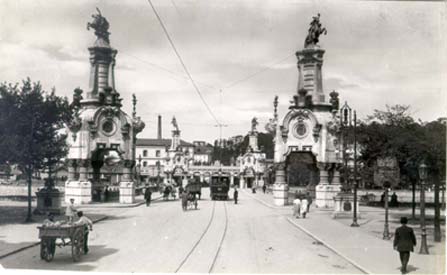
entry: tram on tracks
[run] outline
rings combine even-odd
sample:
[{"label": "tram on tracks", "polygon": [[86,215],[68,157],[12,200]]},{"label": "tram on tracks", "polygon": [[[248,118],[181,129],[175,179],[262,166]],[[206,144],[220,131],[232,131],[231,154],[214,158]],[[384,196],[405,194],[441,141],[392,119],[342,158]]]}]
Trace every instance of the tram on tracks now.
[{"label": "tram on tracks", "polygon": [[228,176],[214,175],[213,175],[211,179],[210,188],[210,196],[212,200],[219,200],[217,199],[224,200],[228,200],[229,198],[228,194],[230,187],[229,179]]}]

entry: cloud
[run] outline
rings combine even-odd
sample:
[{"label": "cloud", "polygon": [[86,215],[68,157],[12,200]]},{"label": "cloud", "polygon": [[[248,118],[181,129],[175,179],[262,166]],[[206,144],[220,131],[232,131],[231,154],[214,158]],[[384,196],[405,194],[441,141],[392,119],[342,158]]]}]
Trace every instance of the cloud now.
[{"label": "cloud", "polygon": [[[289,101],[296,92],[298,77],[295,52],[302,48],[309,23],[314,14],[321,13],[322,23],[328,30],[328,35],[321,37],[321,47],[326,50],[323,68],[323,86],[326,92],[338,90],[341,100],[346,100],[363,115],[389,104],[410,104],[422,120],[432,120],[447,114],[445,72],[447,66],[444,35],[446,13],[444,4],[435,2],[367,1],[332,1],[253,0],[209,1],[177,0],[169,1],[153,0],[154,4],[186,65],[205,99],[218,118],[229,125],[223,130],[224,136],[245,133],[250,127],[249,122],[254,115],[266,121],[271,114],[273,96],[278,94],[280,102],[279,112],[282,116],[288,111]],[[170,132],[169,119],[175,114],[182,129],[182,137],[188,140],[199,139],[211,141],[219,136],[219,130],[188,79],[150,7],[146,1],[23,1],[3,0],[0,12],[0,81],[17,82],[28,76],[35,80],[40,80],[47,90],[55,86],[58,94],[70,97],[75,86],[88,90],[90,63],[87,49],[96,40],[92,32],[85,29],[97,6],[110,22],[111,43],[118,51],[115,75],[117,88],[123,98],[124,110],[131,112],[131,94],[135,93],[138,99],[138,111],[147,122],[147,127],[141,136],[155,136],[157,114],[163,114],[165,134]]]}]

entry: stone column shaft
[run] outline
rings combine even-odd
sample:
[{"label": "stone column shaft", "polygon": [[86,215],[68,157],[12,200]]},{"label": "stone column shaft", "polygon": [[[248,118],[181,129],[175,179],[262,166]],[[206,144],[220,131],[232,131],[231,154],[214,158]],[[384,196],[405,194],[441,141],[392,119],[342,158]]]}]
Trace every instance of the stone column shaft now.
[{"label": "stone column shaft", "polygon": [[88,171],[89,161],[91,160],[81,160],[81,162],[79,168],[79,181],[83,182],[84,181],[88,181]]},{"label": "stone column shaft", "polygon": [[329,184],[329,178],[328,171],[323,168],[321,169],[320,170],[320,184],[325,185]]},{"label": "stone column shaft", "polygon": [[68,181],[72,181],[76,180],[76,161],[74,160],[69,160],[67,161],[68,173]]},{"label": "stone column shaft", "polygon": [[273,188],[274,204],[278,206],[282,206],[287,205],[288,201],[288,191],[289,189],[285,179],[286,175],[285,166],[281,165],[276,169],[275,174],[275,183]]}]

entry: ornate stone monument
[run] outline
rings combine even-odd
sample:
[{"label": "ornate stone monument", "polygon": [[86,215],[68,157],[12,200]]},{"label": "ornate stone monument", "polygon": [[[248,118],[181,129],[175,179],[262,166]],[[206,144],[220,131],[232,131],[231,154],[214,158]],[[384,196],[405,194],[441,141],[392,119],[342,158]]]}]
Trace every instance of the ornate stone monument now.
[{"label": "ornate stone monument", "polygon": [[61,192],[58,188],[55,187],[53,179],[50,176],[45,182],[45,187],[36,192],[37,202],[37,206],[35,210],[34,209],[34,214],[45,214],[50,213],[58,215],[64,213],[64,209],[60,206],[65,192]]},{"label": "ornate stone monument", "polygon": [[90,77],[89,88],[84,99],[83,92],[80,88],[75,89],[71,106],[74,118],[72,123],[68,127],[69,135],[68,139],[69,151],[67,158],[69,177],[65,185],[65,201],[68,202],[70,198],[74,199],[76,204],[90,203],[94,195],[102,192],[106,185],[119,190],[119,203],[134,203],[135,187],[132,170],[135,164],[135,142],[136,136],[144,127],[144,123],[135,114],[131,117],[121,110],[122,105],[120,95],[115,88],[114,68],[117,51],[110,46],[109,33],[109,23],[98,9],[98,14],[93,15],[93,22],[87,24],[87,29],[93,28],[97,38],[92,47],[88,48],[90,55]]},{"label": "ornate stone monument", "polygon": [[172,122],[173,127],[171,145],[170,149],[168,151],[168,159],[167,164],[165,168],[165,172],[167,173],[167,179],[168,183],[178,185],[186,186],[187,182],[186,178],[188,174],[189,170],[189,165],[192,160],[192,156],[190,155],[188,151],[183,151],[181,148],[181,141],[180,136],[181,132],[178,125],[177,121],[175,117],[173,117]]},{"label": "ornate stone monument", "polygon": [[273,189],[274,201],[276,205],[287,205],[289,187],[295,185],[306,186],[310,188],[315,188],[316,198],[315,203],[317,207],[332,207],[334,203],[333,198],[340,191],[339,170],[341,162],[338,137],[339,121],[337,117],[339,106],[338,93],[334,92],[330,93],[328,98],[323,88],[322,75],[323,55],[325,51],[318,46],[319,36],[328,32],[321,25],[319,15],[311,22],[308,35],[305,40],[304,49],[296,52],[298,69],[298,86],[288,111],[284,118],[276,123],[275,152],[274,158],[276,171],[275,176],[275,183]]},{"label": "ornate stone monument", "polygon": [[253,118],[251,122],[251,129],[248,134],[249,138],[249,142],[246,153],[238,158],[238,162],[240,163],[240,188],[250,188],[262,186],[264,184],[265,164],[266,155],[259,150],[258,143],[258,136],[257,127],[258,123],[257,118]]}]

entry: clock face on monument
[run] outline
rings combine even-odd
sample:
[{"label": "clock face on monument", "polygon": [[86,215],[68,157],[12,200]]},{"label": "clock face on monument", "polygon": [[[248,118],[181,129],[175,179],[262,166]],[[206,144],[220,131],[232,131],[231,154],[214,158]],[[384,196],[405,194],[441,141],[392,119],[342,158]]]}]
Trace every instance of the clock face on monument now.
[{"label": "clock face on monument", "polygon": [[102,125],[101,127],[102,131],[105,135],[109,136],[113,135],[116,129],[116,127],[115,123],[111,120],[106,120]]},{"label": "clock face on monument", "polygon": [[298,138],[303,138],[307,135],[308,131],[306,123],[305,123],[302,121],[298,121],[298,123],[296,123],[294,127],[293,134]]}]

